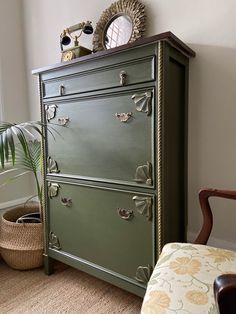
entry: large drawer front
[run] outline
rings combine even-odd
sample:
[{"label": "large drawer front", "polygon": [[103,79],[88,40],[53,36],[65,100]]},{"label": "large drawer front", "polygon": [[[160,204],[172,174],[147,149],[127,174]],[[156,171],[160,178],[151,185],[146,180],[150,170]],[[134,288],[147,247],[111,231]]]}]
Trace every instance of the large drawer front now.
[{"label": "large drawer front", "polygon": [[145,283],[144,273],[148,278],[154,263],[153,258],[153,205],[154,199],[149,195],[139,195],[129,192],[111,190],[92,187],[77,186],[63,183],[58,184],[50,182],[48,183],[49,203],[49,250],[55,250],[65,252],[79,258],[93,263],[112,271],[128,277],[138,282]]},{"label": "large drawer front", "polygon": [[[121,93],[116,93],[98,96],[91,98],[83,98],[72,101],[66,101],[50,105],[46,105],[46,110],[49,117],[49,122],[62,136],[57,136],[55,141],[49,134],[48,139],[48,150],[49,162],[48,173],[70,176],[76,176],[83,179],[89,179],[119,182],[123,184],[142,185],[149,187],[153,187],[153,146],[152,142],[153,136],[153,101],[154,95],[151,89],[146,90],[132,91]],[[62,122],[66,123],[66,127],[58,126],[54,125]],[[57,169],[49,167],[56,161]],[[138,100],[138,104],[134,102]],[[127,120],[125,123],[123,119]]]},{"label": "large drawer front", "polygon": [[132,61],[126,62],[116,65],[112,65],[95,69],[88,71],[84,71],[68,76],[61,77],[57,79],[50,79],[43,82],[43,98],[62,96],[85,92],[98,90],[121,86],[125,86],[154,80],[154,56],[150,56],[150,57],[138,59]]}]

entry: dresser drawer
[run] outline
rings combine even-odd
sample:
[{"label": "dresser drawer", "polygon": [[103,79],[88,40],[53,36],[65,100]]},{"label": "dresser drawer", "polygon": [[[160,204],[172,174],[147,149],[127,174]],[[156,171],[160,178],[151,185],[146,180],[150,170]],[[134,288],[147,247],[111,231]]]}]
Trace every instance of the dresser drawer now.
[{"label": "dresser drawer", "polygon": [[63,76],[57,79],[45,80],[43,83],[43,97],[45,98],[69,95],[91,91],[135,84],[154,80],[154,55],[146,58],[142,58],[118,64],[114,64],[85,71],[82,71],[69,76]]},{"label": "dresser drawer", "polygon": [[154,229],[153,220],[153,207],[154,200],[152,196],[148,195],[100,188],[94,187],[77,186],[63,183],[58,184],[50,182],[48,183],[49,203],[49,250],[55,250],[65,252],[86,261],[91,262],[107,269],[143,283],[142,278],[143,272],[150,271],[153,266],[154,261],[153,254],[153,235]]},{"label": "dresser drawer", "polygon": [[[49,134],[48,139],[48,174],[78,177],[81,179],[88,179],[99,180],[132,185],[143,185],[146,187],[152,187],[154,183],[152,179],[154,171],[153,166],[154,163],[152,137],[153,139],[153,123],[154,109],[153,104],[154,92],[151,88],[143,90],[123,92],[97,96],[92,98],[82,98],[72,101],[65,101],[56,103],[52,105],[46,105],[46,113],[51,124],[62,136],[57,136],[55,141]],[[62,122],[67,124],[65,128],[54,125]],[[57,165],[57,170],[50,165],[55,165],[55,161]]]}]

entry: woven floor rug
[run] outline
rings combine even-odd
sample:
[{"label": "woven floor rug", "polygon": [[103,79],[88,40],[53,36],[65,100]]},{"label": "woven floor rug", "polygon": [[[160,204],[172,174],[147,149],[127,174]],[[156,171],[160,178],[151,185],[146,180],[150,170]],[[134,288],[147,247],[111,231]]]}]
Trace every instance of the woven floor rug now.
[{"label": "woven floor rug", "polygon": [[46,276],[41,269],[26,271],[19,271],[11,269],[0,259],[0,313],[5,314],[9,313],[16,314],[26,314],[43,313],[47,314],[56,313],[66,313],[71,314],[75,313],[82,314],[111,314],[115,313],[132,314],[136,314],[140,313],[142,299],[136,296],[80,271],[60,264],[56,264],[54,273],[50,276]]}]

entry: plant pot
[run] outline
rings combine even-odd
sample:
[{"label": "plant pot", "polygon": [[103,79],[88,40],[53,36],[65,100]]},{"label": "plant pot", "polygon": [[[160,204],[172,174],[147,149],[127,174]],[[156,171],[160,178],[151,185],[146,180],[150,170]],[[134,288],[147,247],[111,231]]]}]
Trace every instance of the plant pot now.
[{"label": "plant pot", "polygon": [[1,218],[0,233],[0,252],[2,257],[7,264],[11,267],[15,269],[24,270],[36,268],[42,266],[43,262],[43,228],[42,223],[16,223],[16,220],[22,216],[34,212],[39,211],[39,206],[37,203],[33,203],[33,204],[25,206],[24,205],[12,208],[8,210],[3,214]]}]

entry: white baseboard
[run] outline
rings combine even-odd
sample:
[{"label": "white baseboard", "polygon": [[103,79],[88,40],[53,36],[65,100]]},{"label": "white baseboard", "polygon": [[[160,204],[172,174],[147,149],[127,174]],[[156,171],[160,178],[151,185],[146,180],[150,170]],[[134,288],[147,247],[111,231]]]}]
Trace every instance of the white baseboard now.
[{"label": "white baseboard", "polygon": [[32,196],[27,196],[29,197],[19,198],[21,199],[16,199],[11,201],[5,202],[0,203],[0,210],[7,209],[7,208],[23,204]]},{"label": "white baseboard", "polygon": [[[217,247],[232,250],[236,251],[236,243],[235,243],[228,241],[217,238],[210,236],[208,243],[208,245],[215,247]],[[187,234],[187,238],[188,242],[192,242],[196,239],[197,235],[198,234],[190,231]]]}]

